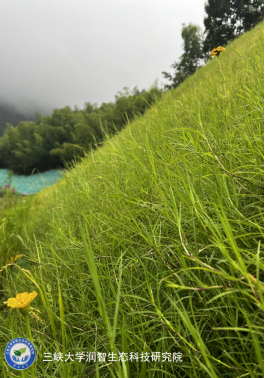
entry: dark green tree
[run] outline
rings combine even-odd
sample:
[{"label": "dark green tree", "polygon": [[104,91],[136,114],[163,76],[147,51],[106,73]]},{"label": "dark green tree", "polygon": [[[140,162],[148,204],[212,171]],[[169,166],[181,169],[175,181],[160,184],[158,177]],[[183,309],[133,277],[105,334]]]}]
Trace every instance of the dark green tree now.
[{"label": "dark green tree", "polygon": [[35,115],[35,122],[37,125],[41,123],[42,121],[42,117],[40,113],[38,112],[36,112]]},{"label": "dark green tree", "polygon": [[238,20],[240,24],[237,28],[238,33],[248,31],[264,19],[264,0],[234,0],[234,6],[237,12]]},{"label": "dark green tree", "polygon": [[174,76],[166,72],[162,72],[165,78],[172,82],[164,86],[166,89],[170,89],[175,88],[183,82],[188,76],[192,75],[201,64],[203,57],[202,49],[203,41],[203,34],[201,28],[197,25],[190,23],[188,25],[182,24],[182,30],[181,35],[184,41],[183,46],[184,52],[180,58],[179,62],[175,62],[170,66],[175,69]]},{"label": "dark green tree", "polygon": [[211,50],[219,46],[225,46],[230,41],[231,41],[244,32],[249,30],[264,18],[264,6],[262,0],[209,0],[205,5],[205,11],[207,15],[204,20],[205,30],[205,38],[203,48],[204,55],[208,55]]}]

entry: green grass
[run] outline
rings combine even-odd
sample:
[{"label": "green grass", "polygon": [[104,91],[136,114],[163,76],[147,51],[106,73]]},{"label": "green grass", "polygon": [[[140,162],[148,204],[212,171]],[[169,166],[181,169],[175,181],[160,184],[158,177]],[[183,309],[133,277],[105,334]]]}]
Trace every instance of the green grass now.
[{"label": "green grass", "polygon": [[[136,377],[160,378],[169,377],[253,377],[263,377],[263,99],[263,23],[254,29],[227,46],[226,51],[198,71],[175,90],[169,92],[143,116],[138,118],[119,134],[105,143],[104,147],[90,154],[66,175],[62,181],[4,212],[9,228],[3,222],[0,232],[12,234],[13,241],[0,244],[1,255],[24,253],[24,262],[2,268],[2,302],[21,292],[36,290],[39,294],[31,305],[39,311],[30,321],[33,339],[38,355],[34,373],[35,378]],[[42,362],[44,352],[69,353],[81,352],[124,353],[181,352],[183,362],[77,362]],[[13,338],[28,335],[25,321],[17,309],[11,311],[4,304],[1,309],[0,331],[1,349]],[[21,376],[6,365],[2,353],[0,363],[1,377]],[[30,368],[23,376],[33,377]],[[18,239],[19,245],[11,247]]]}]

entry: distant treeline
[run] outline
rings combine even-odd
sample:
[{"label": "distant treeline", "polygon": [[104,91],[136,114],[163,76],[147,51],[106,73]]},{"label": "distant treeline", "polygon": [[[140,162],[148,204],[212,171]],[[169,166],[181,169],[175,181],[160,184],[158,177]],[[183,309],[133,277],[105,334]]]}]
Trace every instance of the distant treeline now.
[{"label": "distant treeline", "polygon": [[0,168],[4,168],[9,169],[18,174],[29,174],[35,169],[39,171],[44,171],[61,167],[67,162],[71,162],[75,156],[84,156],[84,152],[89,149],[98,147],[104,140],[106,135],[110,136],[115,134],[123,128],[129,120],[132,120],[135,116],[143,114],[150,105],[155,102],[155,98],[160,98],[163,91],[154,85],[148,90],[143,90],[140,92],[136,87],[131,91],[126,87],[115,96],[115,102],[104,103],[99,107],[95,104],[89,102],[85,103],[84,110],[79,110],[76,106],[73,111],[69,106],[59,109],[54,109],[52,115],[42,116],[36,112],[35,122],[20,122],[16,128],[9,123],[3,135],[0,139]]}]

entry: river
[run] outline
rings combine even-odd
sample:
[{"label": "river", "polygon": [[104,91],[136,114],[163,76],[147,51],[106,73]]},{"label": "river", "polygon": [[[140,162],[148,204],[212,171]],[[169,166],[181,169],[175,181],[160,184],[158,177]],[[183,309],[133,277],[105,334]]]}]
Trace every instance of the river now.
[{"label": "river", "polygon": [[9,179],[8,175],[9,171],[6,169],[0,169],[0,187],[4,188],[6,185],[10,185],[10,188],[14,188],[18,193],[25,194],[34,194],[38,192],[44,188],[52,185],[56,183],[62,176],[63,171],[57,170],[50,170],[45,172],[39,173],[34,174],[29,176],[13,174],[11,179],[11,183],[9,183]]}]

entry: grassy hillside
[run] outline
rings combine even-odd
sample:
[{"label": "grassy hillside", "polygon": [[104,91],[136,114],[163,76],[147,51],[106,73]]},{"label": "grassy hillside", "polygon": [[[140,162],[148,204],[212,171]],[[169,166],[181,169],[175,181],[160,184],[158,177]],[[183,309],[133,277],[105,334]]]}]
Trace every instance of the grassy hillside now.
[{"label": "grassy hillside", "polygon": [[[255,378],[263,375],[263,136],[263,23],[226,47],[226,51],[201,68],[178,88],[165,94],[159,102],[96,152],[90,154],[57,184],[3,212],[0,249],[5,263],[11,255],[25,254],[15,265],[2,267],[2,303],[18,293],[36,291],[38,295],[31,304],[34,308],[29,319],[33,339],[38,355],[34,368],[14,375],[28,377],[130,377],[154,378],[171,377],[250,377]],[[26,323],[17,308],[12,311],[3,303],[0,317],[1,347],[3,351],[7,342],[16,337],[29,337]],[[87,352],[106,353],[106,362],[88,362]],[[10,368],[0,359],[1,377],[11,377]],[[126,361],[111,361],[111,352],[118,356]],[[50,353],[50,362],[45,361],[44,353]],[[73,360],[67,358],[69,351]]]}]

